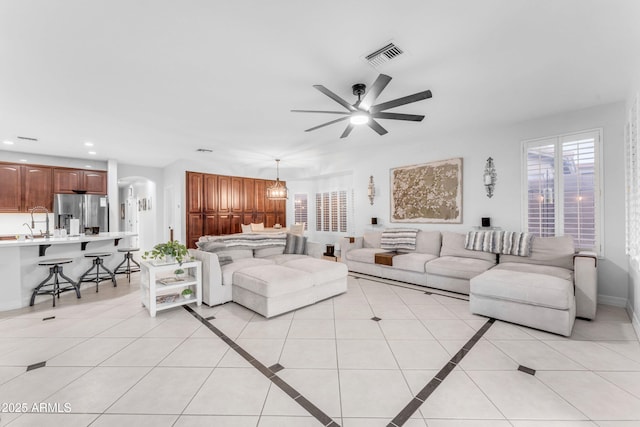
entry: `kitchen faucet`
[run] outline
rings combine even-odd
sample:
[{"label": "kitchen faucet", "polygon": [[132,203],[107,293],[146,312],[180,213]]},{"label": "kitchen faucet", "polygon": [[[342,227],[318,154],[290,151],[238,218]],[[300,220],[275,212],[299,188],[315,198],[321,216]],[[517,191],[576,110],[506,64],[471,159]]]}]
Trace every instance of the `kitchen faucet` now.
[{"label": "kitchen faucet", "polygon": [[33,230],[31,226],[27,223],[23,223],[23,225],[28,227],[30,231],[31,235],[31,238],[33,241],[34,237]]},{"label": "kitchen faucet", "polygon": [[[36,222],[40,223],[45,222],[46,224],[46,228],[45,237],[51,237],[49,223],[49,211],[46,207],[42,206],[36,206],[31,209],[30,208],[31,218],[31,228],[35,228],[35,224]],[[33,215],[35,211],[43,211],[46,215],[46,220],[44,221],[34,221],[34,219]],[[32,232],[32,237],[33,235],[33,230]]]}]

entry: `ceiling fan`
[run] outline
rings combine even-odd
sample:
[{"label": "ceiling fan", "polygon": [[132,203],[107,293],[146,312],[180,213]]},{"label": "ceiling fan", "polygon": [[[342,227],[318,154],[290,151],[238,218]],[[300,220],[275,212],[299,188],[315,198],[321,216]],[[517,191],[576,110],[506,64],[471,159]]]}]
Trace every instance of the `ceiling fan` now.
[{"label": "ceiling fan", "polygon": [[421,115],[396,113],[384,111],[403,105],[430,98],[433,94],[428,90],[374,105],[375,100],[389,83],[392,78],[384,74],[380,74],[366,94],[366,84],[358,83],[352,86],[353,94],[359,98],[355,103],[351,104],[322,85],[312,86],[329,97],[348,110],[346,111],[302,110],[290,110],[294,112],[307,112],[316,113],[337,114],[346,116],[305,130],[307,132],[342,121],[349,119],[350,121],[340,138],[344,138],[348,136],[356,125],[366,124],[380,135],[388,133],[375,119],[387,119],[411,121],[422,121],[425,116]]}]

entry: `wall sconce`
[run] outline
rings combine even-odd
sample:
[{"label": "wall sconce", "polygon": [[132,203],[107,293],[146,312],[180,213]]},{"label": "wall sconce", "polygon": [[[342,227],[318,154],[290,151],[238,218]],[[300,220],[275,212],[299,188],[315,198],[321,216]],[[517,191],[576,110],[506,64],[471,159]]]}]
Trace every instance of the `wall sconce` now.
[{"label": "wall sconce", "polygon": [[373,205],[373,202],[375,194],[375,188],[373,178],[373,176],[370,176],[368,187],[368,197],[370,201],[370,204]]},{"label": "wall sconce", "polygon": [[487,197],[491,198],[493,195],[495,184],[497,180],[497,176],[494,164],[492,157],[489,157],[486,162],[483,178],[483,182],[487,193]]}]

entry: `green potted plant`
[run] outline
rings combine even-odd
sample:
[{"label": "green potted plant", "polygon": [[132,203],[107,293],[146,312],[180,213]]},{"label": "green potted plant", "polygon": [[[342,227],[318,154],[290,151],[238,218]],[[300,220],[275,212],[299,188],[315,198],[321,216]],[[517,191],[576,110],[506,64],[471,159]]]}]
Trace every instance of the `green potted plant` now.
[{"label": "green potted plant", "polygon": [[151,251],[145,251],[142,257],[144,259],[159,260],[163,260],[169,263],[177,262],[181,265],[185,259],[190,259],[188,251],[185,245],[180,244],[176,239],[165,243],[156,244]]},{"label": "green potted plant", "polygon": [[185,299],[190,299],[192,298],[194,293],[191,289],[187,288],[181,292],[182,297]]},{"label": "green potted plant", "polygon": [[179,269],[174,270],[174,274],[177,279],[182,279],[183,276],[185,272],[185,270],[181,268],[177,268]]}]

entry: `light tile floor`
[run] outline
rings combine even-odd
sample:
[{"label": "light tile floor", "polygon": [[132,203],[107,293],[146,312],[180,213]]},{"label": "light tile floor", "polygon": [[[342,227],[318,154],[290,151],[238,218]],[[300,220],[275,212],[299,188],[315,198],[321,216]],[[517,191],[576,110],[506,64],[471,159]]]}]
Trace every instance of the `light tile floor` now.
[{"label": "light tile floor", "polygon": [[[116,289],[103,284],[97,294],[87,287],[80,301],[67,293],[53,309],[48,298],[33,307],[0,314],[0,426],[139,426],[302,427],[323,425],[186,309],[178,308],[161,312],[153,319],[140,304],[136,274],[131,284],[120,278]],[[349,291],[344,295],[268,320],[232,302],[218,307],[192,307],[202,317],[216,316],[210,323],[265,366],[283,365],[277,375],[340,426],[351,427],[387,426],[488,320],[469,313],[466,297],[425,294],[425,289],[406,285],[396,286],[360,277],[349,277]],[[405,424],[409,427],[585,427],[589,426],[618,427],[640,426],[640,344],[624,309],[600,305],[596,321],[577,320],[572,337],[567,338],[503,322],[496,321]],[[536,370],[535,376],[517,370],[520,365]],[[27,366],[46,361],[45,367],[26,371]]]}]

